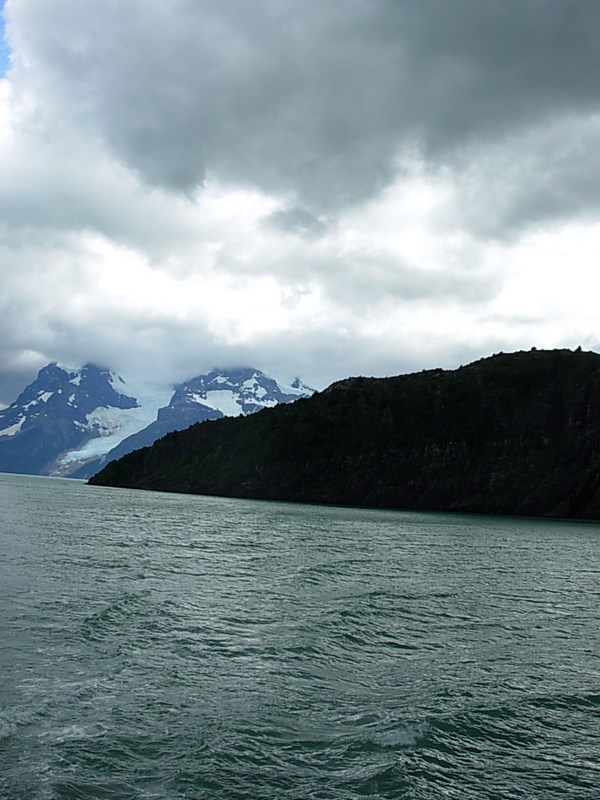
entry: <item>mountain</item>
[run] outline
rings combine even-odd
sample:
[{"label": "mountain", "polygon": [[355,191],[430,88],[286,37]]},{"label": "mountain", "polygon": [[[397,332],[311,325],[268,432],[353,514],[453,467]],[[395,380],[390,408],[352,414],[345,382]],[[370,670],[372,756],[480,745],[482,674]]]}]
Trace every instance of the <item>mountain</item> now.
[{"label": "mountain", "polygon": [[282,405],[242,419],[225,419],[200,424],[157,441],[154,445],[113,462],[91,480],[92,484],[265,499],[394,508],[600,519],[600,355],[578,349],[499,354],[449,372],[440,369],[382,379],[352,378],[336,383],[324,391],[290,405]]},{"label": "mountain", "polygon": [[40,370],[36,378],[9,407],[0,411],[0,471],[53,475],[68,475],[78,466],[113,448],[121,439],[146,426],[156,416],[157,404],[152,398],[137,399],[129,388],[116,373],[89,363],[77,370],[70,370],[52,362]]},{"label": "mountain", "polygon": [[87,478],[107,463],[137,449],[151,445],[158,439],[173,431],[183,430],[195,423],[227,417],[245,416],[281,403],[287,403],[312,395],[315,391],[297,379],[288,387],[282,386],[275,380],[259,370],[247,367],[229,370],[215,369],[176,386],[169,404],[158,411],[157,419],[145,428],[120,442],[117,446],[105,455],[86,465],[73,476]]},{"label": "mountain", "polygon": [[[0,471],[87,478],[112,459],[153,442],[170,431],[183,429],[198,421],[249,414],[278,403],[287,403],[314,392],[298,380],[290,387],[282,387],[273,379],[256,369],[214,370],[175,387],[175,391],[151,396],[127,384],[113,372],[88,363],[79,370],[71,370],[52,363],[41,369],[36,378],[8,408],[0,410]],[[164,405],[171,394],[171,401]]]}]

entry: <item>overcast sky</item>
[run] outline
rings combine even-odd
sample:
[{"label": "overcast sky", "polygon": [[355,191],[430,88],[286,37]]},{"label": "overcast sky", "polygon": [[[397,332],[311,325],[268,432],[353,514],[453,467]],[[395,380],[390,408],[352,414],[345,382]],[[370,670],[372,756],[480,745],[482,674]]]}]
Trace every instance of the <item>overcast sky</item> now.
[{"label": "overcast sky", "polygon": [[495,352],[535,347],[600,347],[600,3],[583,0],[128,0],[5,0],[5,44],[0,51],[0,401],[10,402],[42,365],[52,360],[75,366],[90,360],[114,368],[131,380],[179,381],[215,366],[253,365],[286,381],[297,375],[318,388],[347,375],[387,375],[439,366],[452,368]]}]

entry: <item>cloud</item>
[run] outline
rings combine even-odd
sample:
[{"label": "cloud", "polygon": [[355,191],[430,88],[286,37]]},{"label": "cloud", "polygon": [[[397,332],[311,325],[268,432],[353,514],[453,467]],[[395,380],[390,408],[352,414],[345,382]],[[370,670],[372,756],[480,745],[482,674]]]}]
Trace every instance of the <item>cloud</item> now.
[{"label": "cloud", "polygon": [[593,303],[600,184],[596,157],[600,135],[599,37],[600,8],[586,0],[487,1],[405,0],[259,0],[243,2],[112,0],[87,5],[74,0],[7,0],[5,10],[12,65],[0,86],[0,381],[9,387],[44,360],[97,361],[161,381],[179,380],[218,363],[247,363],[304,377],[318,386],[349,373],[385,373],[406,368],[456,364],[494,350],[523,346],[596,345],[599,335]]},{"label": "cloud", "polygon": [[268,192],[293,193],[303,205],[316,211],[351,203],[373,194],[393,177],[397,150],[403,142],[414,141],[431,159],[445,159],[471,141],[491,140],[559,113],[587,113],[596,108],[600,95],[598,84],[600,11],[587,2],[523,0],[518,9],[500,0],[481,3],[426,0],[421,3],[347,0],[342,11],[335,0],[284,3],[258,0],[250,8],[232,0],[217,4],[192,2],[157,3],[108,1],[90,6],[67,0],[47,5],[35,0],[7,5],[16,58],[14,81],[26,84],[43,126],[74,125],[103,140],[115,156],[151,185],[190,193],[210,175],[220,180],[245,181]]},{"label": "cloud", "polygon": [[321,235],[325,232],[326,226],[323,221],[312,214],[301,206],[292,206],[294,207],[283,208],[276,211],[267,218],[267,223],[282,231],[302,236],[312,237]]}]

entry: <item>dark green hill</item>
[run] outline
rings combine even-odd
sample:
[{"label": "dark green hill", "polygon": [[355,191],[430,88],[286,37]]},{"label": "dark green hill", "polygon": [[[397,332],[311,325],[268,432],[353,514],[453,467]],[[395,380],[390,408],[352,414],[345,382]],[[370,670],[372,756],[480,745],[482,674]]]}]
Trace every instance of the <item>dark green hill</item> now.
[{"label": "dark green hill", "polygon": [[168,436],[111,464],[89,481],[94,484],[241,497],[321,503],[600,519],[600,355],[586,351],[534,351],[495,355],[453,371],[435,370],[383,379],[351,378],[337,383],[311,398],[266,410],[249,417],[206,422]]}]

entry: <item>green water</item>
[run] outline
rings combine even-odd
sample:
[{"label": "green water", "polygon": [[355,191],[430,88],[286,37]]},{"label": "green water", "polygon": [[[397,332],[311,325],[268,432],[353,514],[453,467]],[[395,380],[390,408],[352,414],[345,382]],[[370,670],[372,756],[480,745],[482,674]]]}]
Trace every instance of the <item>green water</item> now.
[{"label": "green water", "polygon": [[405,798],[479,800],[490,798],[597,798],[600,784],[600,530],[596,525],[298,506],[95,488],[69,481],[0,475],[0,796],[3,800],[199,798]]}]

